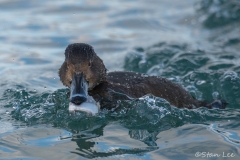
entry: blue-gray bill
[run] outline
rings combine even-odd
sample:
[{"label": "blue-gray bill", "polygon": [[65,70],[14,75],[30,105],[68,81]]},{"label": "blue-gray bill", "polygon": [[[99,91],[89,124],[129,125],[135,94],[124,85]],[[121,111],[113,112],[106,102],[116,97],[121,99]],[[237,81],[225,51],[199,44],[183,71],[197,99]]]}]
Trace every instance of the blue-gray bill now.
[{"label": "blue-gray bill", "polygon": [[87,101],[88,91],[88,84],[85,78],[84,77],[83,73],[79,73],[79,74],[74,73],[74,74],[72,78],[71,86],[70,99],[71,102],[77,105],[81,105],[80,104]]}]

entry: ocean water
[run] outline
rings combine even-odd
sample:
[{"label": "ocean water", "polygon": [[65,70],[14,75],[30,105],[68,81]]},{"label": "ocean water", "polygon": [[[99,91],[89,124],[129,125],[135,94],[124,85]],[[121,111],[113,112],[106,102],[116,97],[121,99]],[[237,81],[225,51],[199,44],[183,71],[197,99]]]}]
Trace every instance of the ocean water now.
[{"label": "ocean water", "polygon": [[[21,160],[60,159],[160,159],[227,159],[236,160],[240,158],[240,30],[240,3],[236,0],[194,0],[176,1],[172,0],[110,1],[45,1],[34,1],[20,0],[14,1],[0,0],[0,160]],[[68,97],[69,89],[62,85],[58,76],[58,70],[64,60],[64,51],[69,43],[82,42],[92,45],[99,56],[104,62],[109,71],[121,70],[126,71],[132,71],[165,77],[181,85],[197,99],[211,101],[215,99],[225,99],[229,104],[225,110],[200,108],[191,110],[185,109],[179,109],[171,105],[164,99],[148,95],[135,100],[121,101],[116,105],[116,109],[111,111],[105,110],[94,116],[78,113],[73,116],[69,114],[68,109],[69,102]]]}]

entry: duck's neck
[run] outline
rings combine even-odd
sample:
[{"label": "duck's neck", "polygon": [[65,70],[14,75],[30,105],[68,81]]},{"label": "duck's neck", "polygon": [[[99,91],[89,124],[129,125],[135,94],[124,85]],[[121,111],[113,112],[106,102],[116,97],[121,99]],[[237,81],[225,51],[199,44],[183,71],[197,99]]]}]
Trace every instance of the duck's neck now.
[{"label": "duck's neck", "polygon": [[103,78],[100,82],[96,84],[91,84],[90,82],[88,89],[88,91],[92,91],[93,90],[97,87],[105,83],[107,83],[107,81],[106,77],[104,78]]}]

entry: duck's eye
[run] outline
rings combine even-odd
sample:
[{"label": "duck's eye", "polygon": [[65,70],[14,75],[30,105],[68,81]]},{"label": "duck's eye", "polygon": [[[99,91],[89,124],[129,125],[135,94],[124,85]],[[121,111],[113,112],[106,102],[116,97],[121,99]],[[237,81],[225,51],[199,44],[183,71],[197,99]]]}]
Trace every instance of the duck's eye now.
[{"label": "duck's eye", "polygon": [[90,61],[88,65],[89,65],[90,68],[91,66],[91,62]]}]

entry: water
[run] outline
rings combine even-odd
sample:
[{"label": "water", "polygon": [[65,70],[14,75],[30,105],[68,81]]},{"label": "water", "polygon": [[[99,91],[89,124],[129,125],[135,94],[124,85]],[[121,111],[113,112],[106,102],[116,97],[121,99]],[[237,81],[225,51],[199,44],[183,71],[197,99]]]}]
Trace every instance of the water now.
[{"label": "water", "polygon": [[[240,46],[239,29],[240,5],[238,1],[216,0],[193,1],[189,0],[181,1],[166,0],[156,1],[68,1],[64,2],[56,1],[12,1],[0,0],[0,76],[0,159],[22,159],[26,160],[41,159],[155,159],[240,159],[240,125],[239,121],[240,115]],[[73,116],[68,114],[68,89],[61,84],[57,73],[64,59],[64,51],[67,45],[74,42],[83,42],[91,44],[97,53],[103,60],[109,71],[118,70],[130,70],[165,77],[183,86],[196,98],[210,101],[214,99],[225,99],[229,104],[225,110],[210,110],[202,108],[192,110],[176,108],[163,99],[148,95],[136,100],[119,101],[114,111],[103,110],[95,116],[79,113]],[[227,154],[233,157],[226,158]]]}]

